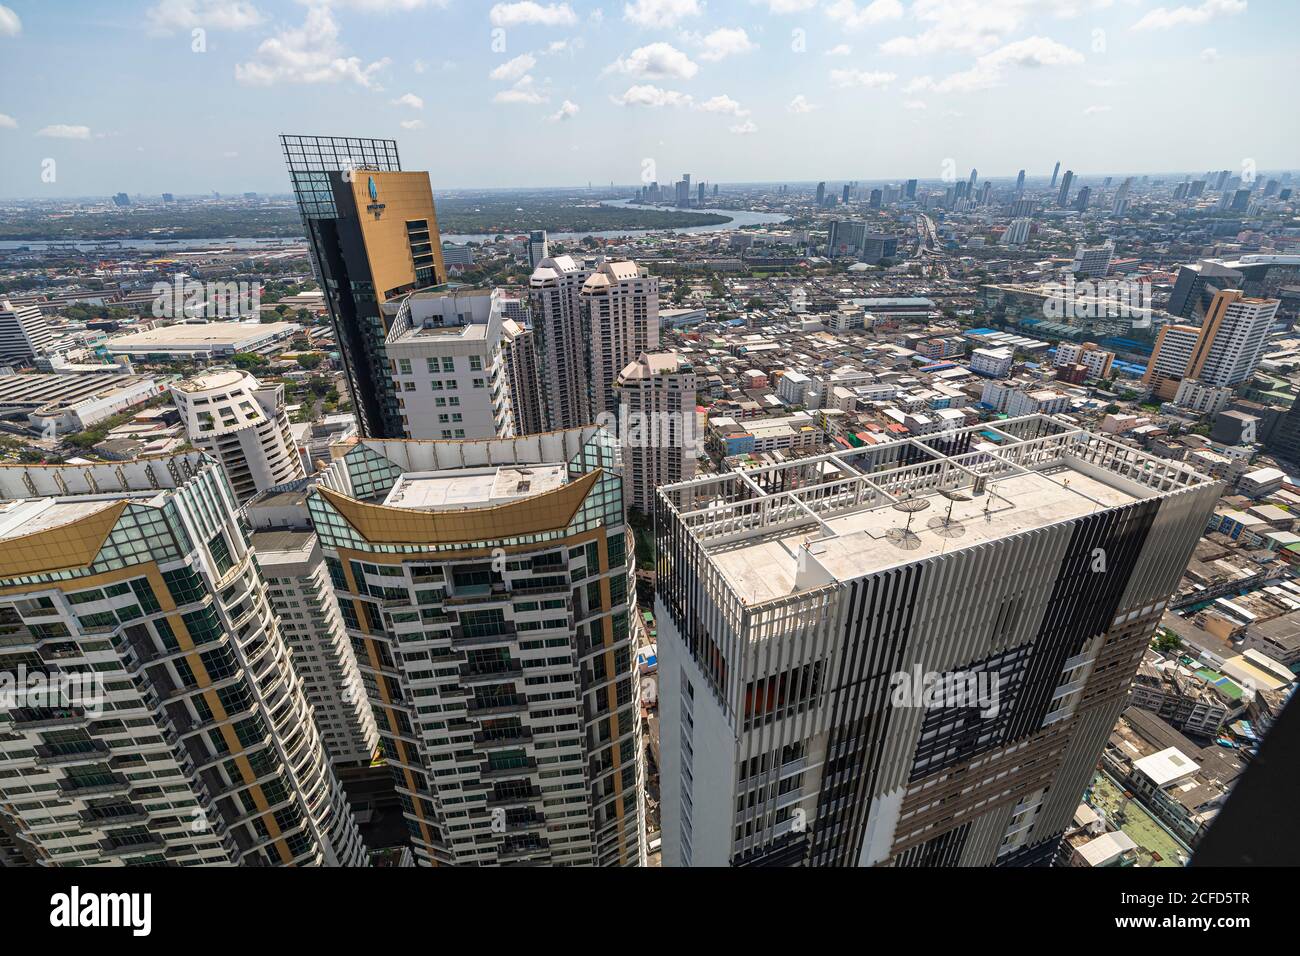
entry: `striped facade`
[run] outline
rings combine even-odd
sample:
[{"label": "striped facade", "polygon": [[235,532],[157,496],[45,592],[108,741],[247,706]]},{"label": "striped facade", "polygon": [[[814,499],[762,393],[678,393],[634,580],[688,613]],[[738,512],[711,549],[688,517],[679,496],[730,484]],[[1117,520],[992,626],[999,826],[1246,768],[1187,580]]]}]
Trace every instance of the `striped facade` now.
[{"label": "striped facade", "polygon": [[[971,429],[701,480],[662,490],[657,519],[663,844],[665,865],[969,866],[1029,865],[1050,860],[1125,701],[1128,685],[1221,489],[1218,482],[1040,415]],[[896,682],[920,674],[982,676],[999,689],[996,712],[942,702],[913,705],[896,697]],[[848,535],[845,530],[907,520],[891,505],[909,497],[933,499],[916,534]],[[787,596],[756,598],[756,579],[782,573],[762,563],[773,552],[790,564],[794,585]],[[945,491],[967,496],[958,529],[942,536]]]}]

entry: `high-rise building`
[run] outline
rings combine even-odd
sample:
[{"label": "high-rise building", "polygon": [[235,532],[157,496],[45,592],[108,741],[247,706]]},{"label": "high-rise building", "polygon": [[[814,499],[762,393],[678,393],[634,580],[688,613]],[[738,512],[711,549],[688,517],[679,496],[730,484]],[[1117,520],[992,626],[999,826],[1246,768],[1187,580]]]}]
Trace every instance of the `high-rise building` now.
[{"label": "high-rise building", "polygon": [[996,445],[980,437],[982,426],[718,475],[662,489],[656,518],[662,842],[665,866],[786,865],[1025,865],[1049,861],[1073,816],[1127,696],[1130,681],[1223,486],[1189,468],[1041,415],[998,421]]},{"label": "high-rise building", "polygon": [[595,271],[597,264],[595,259],[580,261],[567,254],[543,260],[530,276],[530,309],[538,386],[542,408],[542,430],[552,431],[578,427],[592,422],[587,330],[583,323],[580,296],[584,283]]},{"label": "high-rise building", "polygon": [[831,258],[856,257],[861,253],[867,234],[867,223],[859,221],[834,220],[829,224],[827,247],[827,256]]},{"label": "high-rise building", "polygon": [[842,191],[842,203],[846,205],[850,203],[851,189],[850,184],[844,184]]},{"label": "high-rise building", "polygon": [[877,188],[870,191],[869,198],[869,206],[873,209],[878,209],[882,207],[883,199],[883,195],[882,190]]},{"label": "high-rise building", "polygon": [[534,337],[531,329],[515,319],[506,319],[502,324],[502,353],[505,375],[509,384],[514,425],[514,434],[520,436],[543,432],[543,403],[539,394]]},{"label": "high-rise building", "polygon": [[580,307],[586,334],[592,416],[617,415],[619,405],[614,389],[620,372],[641,353],[658,350],[660,331],[658,293],[658,278],[642,271],[631,261],[617,262],[603,261],[583,284],[580,294]]},{"label": "high-rise building", "polygon": [[825,181],[819,182],[816,191],[816,205],[821,206],[825,205],[826,187]]},{"label": "high-rise building", "polygon": [[263,387],[251,374],[229,368],[178,381],[171,386],[172,399],[180,413],[187,436],[193,444],[209,452],[222,466],[238,501],[242,504],[258,493],[305,476],[305,467],[292,436],[284,399],[284,385],[278,384]]},{"label": "high-rise building", "polygon": [[389,331],[385,345],[405,436],[416,439],[475,440],[512,436],[513,432],[512,396],[501,355],[503,297],[498,289],[439,288],[409,294],[398,302],[388,303],[385,308],[397,314],[388,320]]},{"label": "high-rise building", "polygon": [[0,466],[0,615],[5,633],[0,669],[28,675],[0,726],[0,814],[44,865],[364,865],[366,849],[311,716],[311,709],[237,514],[238,504],[219,465],[201,451],[164,458],[51,467]]},{"label": "high-rise building", "polygon": [[1058,206],[1065,209],[1068,205],[1068,201],[1071,187],[1074,178],[1074,174],[1072,170],[1067,170],[1062,178],[1061,186],[1058,195]]},{"label": "high-rise building", "polygon": [[1054,168],[1049,188],[1056,188],[1058,177],[1060,170],[1060,161],[1057,161]]},{"label": "high-rise building", "polygon": [[352,645],[346,635],[318,539],[309,522],[305,488],[280,490],[257,496],[244,510],[252,530],[250,542],[257,563],[268,585],[269,600],[280,621],[280,630],[293,655],[294,669],[301,681],[326,753],[339,771],[368,769],[377,753],[379,737]]},{"label": "high-rise building", "polygon": [[1102,278],[1109,274],[1115,247],[1113,241],[1108,240],[1099,246],[1089,247],[1081,243],[1076,246],[1071,271],[1076,274],[1083,274],[1090,278]]},{"label": "high-rise building", "polygon": [[915,200],[918,181],[915,179],[910,179],[906,181],[905,194],[907,200]]},{"label": "high-rise building", "polygon": [[1092,191],[1090,186],[1083,186],[1077,195],[1074,205],[1074,208],[1080,212],[1086,212],[1088,208]]},{"label": "high-rise building", "polygon": [[592,428],[469,444],[363,440],[324,473],[309,504],[348,633],[355,648],[420,865],[637,865],[645,860],[642,795],[644,774],[629,539],[614,435]]},{"label": "high-rise building", "polygon": [[647,516],[653,515],[658,487],[694,478],[700,437],[697,423],[695,370],[684,357],[674,352],[644,353],[622,370],[615,388],[620,402],[620,433],[629,507],[635,507]]},{"label": "high-rise building", "polygon": [[350,138],[281,135],[281,140],[320,287],[324,290],[361,433],[373,437],[403,438],[401,414],[384,345],[389,330],[383,305],[415,289],[445,283],[447,275],[428,173],[401,171],[396,141]]},{"label": "high-rise building", "polygon": [[1015,189],[1016,195],[1019,196],[1023,194],[1026,174],[1026,170],[1020,169],[1018,174]]},{"label": "high-rise building", "polygon": [[1033,223],[1030,218],[1018,218],[1012,220],[1003,234],[1001,243],[1010,246],[1024,246],[1028,241],[1031,234]]},{"label": "high-rise building", "polygon": [[528,249],[528,254],[530,271],[535,270],[540,263],[549,256],[549,244],[547,230],[532,230],[530,234]]},{"label": "high-rise building", "polygon": [[17,306],[7,299],[0,298],[0,365],[12,365],[29,364],[46,351],[53,341],[53,332],[39,308],[33,305]]},{"label": "high-rise building", "polygon": [[1229,289],[1216,293],[1200,327],[1169,325],[1162,327],[1157,337],[1154,352],[1142,381],[1159,397],[1170,401],[1175,397],[1180,379],[1194,379],[1207,388],[1232,388],[1244,382],[1252,375],[1267,344],[1267,339],[1281,300],[1246,297],[1240,289]]}]

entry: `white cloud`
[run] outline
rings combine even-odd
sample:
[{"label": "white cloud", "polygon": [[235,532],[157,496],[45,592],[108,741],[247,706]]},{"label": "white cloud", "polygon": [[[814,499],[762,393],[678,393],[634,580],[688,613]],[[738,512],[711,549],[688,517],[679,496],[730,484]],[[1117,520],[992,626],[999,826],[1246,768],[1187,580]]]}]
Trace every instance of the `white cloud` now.
[{"label": "white cloud", "polygon": [[1045,14],[1071,19],[1088,10],[1111,7],[1116,0],[914,0],[910,7],[911,17],[926,26],[916,35],[895,37],[880,44],[880,50],[888,54],[920,56],[946,52],[963,52],[979,55],[995,49],[1009,36],[1023,28],[1034,15]]},{"label": "white cloud", "polygon": [[853,48],[847,44],[840,44],[825,52],[824,56],[848,56],[852,54]]},{"label": "white cloud", "polygon": [[753,121],[747,121],[741,124],[734,125],[729,128],[730,132],[737,135],[749,135],[757,132],[758,128]]},{"label": "white cloud", "polygon": [[559,26],[569,26],[577,23],[577,16],[568,3],[555,3],[543,4],[526,0],[522,2],[508,3],[497,3],[490,9],[489,18],[493,26],[508,27],[524,25]]},{"label": "white cloud", "polygon": [[411,93],[406,93],[392,101],[394,105],[406,106],[418,110],[423,109],[424,105],[423,99],[415,94]]},{"label": "white cloud", "polygon": [[240,30],[260,25],[267,19],[252,3],[245,0],[161,0],[146,12],[146,20],[151,32],[158,34],[167,34],[179,30],[191,30],[195,28],[222,30]]},{"label": "white cloud", "polygon": [[749,115],[750,111],[742,109],[740,103],[723,93],[699,104],[695,108],[702,111],[713,113],[723,113],[742,118]]},{"label": "white cloud", "polygon": [[787,111],[791,113],[804,114],[812,112],[821,107],[812,104],[804,94],[797,94],[791,101],[787,107]]},{"label": "white cloud", "polygon": [[510,89],[499,91],[493,98],[495,102],[506,104],[540,104],[547,101],[547,97],[533,88],[531,77],[526,77]]},{"label": "white cloud", "polygon": [[702,12],[700,0],[635,0],[624,5],[624,18],[643,28],[671,28],[687,17],[699,16]]},{"label": "white cloud", "polygon": [[842,88],[858,87],[873,88],[884,88],[896,79],[896,74],[889,72],[866,71],[855,69],[846,69],[842,70],[831,70],[831,85]]},{"label": "white cloud", "polygon": [[286,29],[262,42],[251,61],[235,65],[235,75],[239,83],[254,86],[268,86],[280,82],[312,84],[347,80],[367,89],[382,90],[375,75],[390,64],[388,57],[365,65],[358,57],[345,57],[338,39],[339,29],[329,7],[311,7],[301,27]]},{"label": "white cloud", "polygon": [[1037,36],[1007,44],[979,58],[971,69],[952,74],[938,82],[928,76],[920,77],[908,84],[906,92],[928,91],[940,93],[977,91],[1001,85],[1005,70],[1010,67],[1042,67],[1076,65],[1084,61],[1082,54],[1049,38]]},{"label": "white cloud", "polygon": [[554,41],[549,44],[545,52],[548,55],[556,55],[567,52],[572,53],[585,47],[585,42],[582,37],[577,37],[570,39],[566,39]]},{"label": "white cloud", "polygon": [[1090,105],[1083,110],[1083,116],[1092,115],[1111,111],[1111,107],[1108,105]]},{"label": "white cloud", "polygon": [[1094,77],[1086,80],[1089,85],[1098,88],[1110,88],[1122,85],[1120,81],[1110,78]]},{"label": "white cloud", "polygon": [[6,5],[0,4],[0,36],[17,37],[22,31],[22,23],[16,12]]},{"label": "white cloud", "polygon": [[17,121],[7,114],[0,113],[0,129],[13,129],[18,127]]},{"label": "white cloud", "polygon": [[1205,0],[1197,6],[1181,6],[1173,8],[1158,7],[1150,11],[1132,26],[1131,30],[1161,30],[1186,25],[1202,25],[1221,15],[1228,16],[1243,13],[1247,8],[1247,0]]},{"label": "white cloud", "polygon": [[772,14],[789,14],[807,11],[817,6],[819,0],[754,0],[754,2],[766,5]]},{"label": "white cloud", "polygon": [[509,60],[489,72],[489,79],[504,82],[516,82],[525,76],[536,64],[536,58],[527,52]]},{"label": "white cloud", "polygon": [[416,130],[424,128],[425,125],[423,121],[418,119],[401,121],[400,126],[406,130]]},{"label": "white cloud", "polygon": [[580,107],[576,104],[569,100],[565,99],[556,113],[550,115],[548,119],[553,122],[561,122],[572,118],[580,112]]},{"label": "white cloud", "polygon": [[719,61],[729,56],[751,52],[758,49],[758,45],[750,40],[746,30],[742,28],[720,28],[706,35],[694,34],[683,34],[683,40],[701,49],[700,56],[702,60],[713,62]]},{"label": "white cloud", "polygon": [[1201,59],[1206,62],[1214,62],[1221,59],[1221,55],[1216,48],[1210,47],[1203,50],[1200,55]]},{"label": "white cloud", "polygon": [[650,84],[630,86],[620,97],[611,97],[612,101],[618,105],[627,106],[640,106],[650,108],[679,107],[691,105],[693,99],[690,95],[676,91],[663,89]]},{"label": "white cloud", "polygon": [[91,138],[91,131],[89,127],[82,125],[55,124],[47,126],[38,131],[37,136],[49,138],[87,140]]},{"label": "white cloud", "polygon": [[927,105],[924,101],[916,100],[904,100],[903,105],[904,109],[914,111],[922,111],[927,109]]},{"label": "white cloud", "polygon": [[614,72],[644,78],[662,79],[667,78],[688,79],[696,75],[699,69],[698,65],[691,60],[688,55],[665,42],[656,42],[635,50],[625,58],[621,57],[609,65],[604,72]]},{"label": "white cloud", "polygon": [[833,0],[826,6],[826,15],[846,29],[857,30],[888,21],[902,18],[904,13],[903,7],[899,0],[874,0],[860,7],[852,0]]},{"label": "white cloud", "polygon": [[303,3],[354,8],[365,12],[386,14],[396,12],[409,12],[429,6],[443,8],[447,6],[450,0],[298,0]]}]

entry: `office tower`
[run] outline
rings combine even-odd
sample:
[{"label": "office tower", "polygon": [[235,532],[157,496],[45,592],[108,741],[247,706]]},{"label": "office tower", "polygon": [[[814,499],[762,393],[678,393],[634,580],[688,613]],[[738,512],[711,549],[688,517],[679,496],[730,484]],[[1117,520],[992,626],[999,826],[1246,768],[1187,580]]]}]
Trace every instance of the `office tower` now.
[{"label": "office tower", "polygon": [[1080,212],[1087,211],[1091,195],[1091,187],[1085,185],[1078,193],[1073,207]]},{"label": "office tower", "polygon": [[829,258],[856,257],[861,253],[864,245],[868,227],[865,222],[842,220],[835,220],[830,223],[828,234],[827,253]]},{"label": "office tower", "polygon": [[305,468],[290,431],[290,425],[284,401],[284,386],[280,384],[263,387],[256,378],[239,369],[217,371],[178,381],[171,386],[171,396],[179,412],[189,441],[210,453],[222,466],[239,503],[243,504],[259,492],[305,477]]},{"label": "office tower", "polygon": [[713,190],[712,194],[715,199],[719,197],[719,185],[715,183],[713,186]]},{"label": "office tower", "polygon": [[909,179],[906,184],[905,195],[908,200],[915,200],[918,181],[915,179]]},{"label": "office tower", "polygon": [[882,204],[882,190],[877,188],[870,191],[869,204],[870,208],[875,209],[881,208]]},{"label": "office tower", "polygon": [[1245,212],[1248,210],[1251,193],[1251,189],[1247,188],[1241,188],[1232,193],[1232,198],[1229,207],[1230,211],[1237,212]]},{"label": "office tower", "polygon": [[968,186],[965,181],[955,183],[955,198],[959,200],[966,198]]},{"label": "office tower", "polygon": [[535,270],[542,260],[549,257],[549,244],[546,230],[532,230],[530,234],[528,249],[529,264],[530,270]]},{"label": "office tower", "polygon": [[816,205],[820,207],[825,204],[826,186],[825,182],[819,182],[816,191]]},{"label": "office tower", "polygon": [[1018,174],[1015,189],[1017,196],[1023,195],[1026,173],[1025,169],[1020,169]]},{"label": "office tower", "polygon": [[697,197],[697,204],[701,206],[705,203],[706,195],[706,184],[702,182],[698,184]]},{"label": "office tower", "polygon": [[1001,241],[1002,245],[1015,246],[1024,246],[1030,238],[1032,227],[1032,220],[1027,218],[1018,218],[1011,221],[1004,233]]},{"label": "office tower", "polygon": [[880,234],[868,234],[864,241],[860,260],[871,265],[879,264],[882,260],[895,258],[897,254],[897,237]]},{"label": "office tower", "polygon": [[842,203],[847,205],[850,201],[851,188],[849,184],[844,184],[842,191]]},{"label": "office tower", "polygon": [[0,531],[0,614],[5,626],[2,670],[44,675],[60,693],[25,695],[6,711],[0,754],[0,810],[45,865],[364,865],[366,849],[322,744],[262,576],[235,516],[238,504],[220,467],[203,452],[191,452],[164,458],[76,466],[0,467],[3,525]]},{"label": "office tower", "polygon": [[1011,216],[1019,218],[1032,216],[1037,210],[1037,201],[1033,199],[1017,199],[1011,206]]},{"label": "office tower", "polygon": [[658,487],[694,478],[700,442],[696,411],[696,377],[694,369],[684,357],[674,352],[643,353],[621,371],[615,388],[620,406],[620,433],[629,507],[635,507],[647,516],[653,515]]},{"label": "office tower", "polygon": [[704,478],[662,489],[656,516],[663,865],[981,866],[1042,864],[1053,857],[1127,698],[1128,686],[1223,486],[1189,469],[1039,414],[997,422],[997,444],[980,440],[982,426]]},{"label": "office tower", "polygon": [[1174,201],[1181,201],[1186,199],[1191,185],[1190,181],[1183,181],[1176,186],[1172,197]]},{"label": "office tower", "polygon": [[502,357],[506,379],[510,388],[514,435],[521,436],[543,432],[543,404],[539,393],[534,336],[531,329],[515,319],[506,319],[502,324]]},{"label": "office tower", "polygon": [[1060,161],[1057,161],[1054,168],[1049,188],[1056,188],[1058,177],[1060,170]]},{"label": "office tower", "polygon": [[587,331],[583,324],[579,298],[583,285],[596,269],[595,260],[577,261],[572,256],[564,255],[543,260],[530,276],[530,309],[544,432],[576,427],[593,422],[589,379]]},{"label": "office tower", "polygon": [[319,283],[325,294],[361,433],[370,437],[403,438],[400,411],[383,342],[388,334],[384,304],[412,290],[444,283],[447,276],[428,173],[401,171],[396,141],[349,138],[281,135],[281,140]]},{"label": "office tower", "polygon": [[418,439],[485,439],[513,435],[512,395],[501,358],[503,297],[498,289],[452,289],[418,291],[384,307],[396,316],[387,320],[389,331],[385,345],[405,436]]},{"label": "office tower", "polygon": [[1239,289],[1228,289],[1216,293],[1200,327],[1169,325],[1162,327],[1143,381],[1157,397],[1168,400],[1173,398],[1182,379],[1194,379],[1207,388],[1233,388],[1252,376],[1267,343],[1267,338],[1280,304],[1280,300],[1248,297]]},{"label": "office tower", "polygon": [[318,539],[309,522],[305,487],[262,494],[246,505],[245,513],[252,529],[249,543],[268,588],[268,596],[280,623],[281,634],[291,650],[294,672],[299,676],[325,751],[338,772],[368,769],[376,754],[379,742],[378,733],[352,645],[346,635]]},{"label": "office tower", "polygon": [[1066,208],[1068,204],[1068,200],[1071,186],[1074,178],[1074,174],[1072,170],[1067,170],[1062,178],[1061,187],[1058,196],[1058,206],[1062,208]]},{"label": "office tower", "polygon": [[976,168],[972,168],[968,181],[967,192],[972,195],[974,194],[978,176]]},{"label": "office tower", "polygon": [[1129,202],[1128,195],[1133,181],[1132,177],[1127,177],[1116,192],[1113,202],[1112,209],[1112,215],[1119,216],[1125,215],[1128,210]]},{"label": "office tower", "polygon": [[54,336],[46,319],[37,306],[15,306],[8,299],[0,298],[0,365],[16,365],[32,363],[36,357],[43,354],[53,342]]},{"label": "office tower", "polygon": [[123,192],[120,192],[113,197],[114,205],[118,207],[130,207],[132,203],[127,193]]},{"label": "office tower", "polygon": [[603,261],[582,287],[579,299],[588,350],[587,364],[590,371],[591,411],[594,416],[618,414],[618,400],[613,390],[619,373],[642,352],[657,351],[659,344],[658,278],[642,272],[633,261],[615,262]]},{"label": "office tower", "polygon": [[360,664],[420,865],[635,865],[644,862],[641,789],[644,778],[636,656],[631,546],[624,518],[622,479],[616,470],[616,437],[592,428],[468,444],[363,440],[325,472],[309,503],[347,629]]},{"label": "office tower", "polygon": [[1170,298],[1167,311],[1173,315],[1196,322],[1201,322],[1218,292],[1228,288],[1240,288],[1245,280],[1242,271],[1215,260],[1201,260],[1195,264],[1180,266]]},{"label": "office tower", "polygon": [[1207,184],[1207,180],[1197,180],[1192,182],[1188,192],[1188,198],[1199,198],[1204,194]]},{"label": "office tower", "polygon": [[985,181],[980,190],[979,197],[979,203],[982,205],[987,205],[991,197],[992,183],[991,181]]},{"label": "office tower", "polygon": [[1230,170],[1222,170],[1217,175],[1215,181],[1214,190],[1219,191],[1224,189],[1231,174]]},{"label": "office tower", "polygon": [[1100,246],[1088,247],[1081,243],[1076,246],[1071,271],[1077,275],[1081,273],[1090,278],[1103,278],[1109,274],[1115,247],[1113,241],[1107,241]]}]

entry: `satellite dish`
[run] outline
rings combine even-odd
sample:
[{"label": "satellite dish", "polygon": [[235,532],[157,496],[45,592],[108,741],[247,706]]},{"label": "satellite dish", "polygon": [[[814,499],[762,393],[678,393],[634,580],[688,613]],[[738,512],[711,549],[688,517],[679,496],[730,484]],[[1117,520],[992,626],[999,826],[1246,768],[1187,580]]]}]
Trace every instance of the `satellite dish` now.
[{"label": "satellite dish", "polygon": [[921,546],[921,539],[916,534],[905,528],[891,528],[886,531],[885,537],[890,543],[903,550],[915,550]]},{"label": "satellite dish", "polygon": [[[907,523],[903,529],[890,529],[887,535],[892,542],[906,550],[910,550],[920,546],[920,540],[911,530],[911,523],[915,514],[930,507],[929,499],[909,497],[895,502],[891,506],[893,510],[908,514]],[[889,536],[898,531],[901,537],[897,540]],[[913,539],[915,543],[911,543]]]}]

